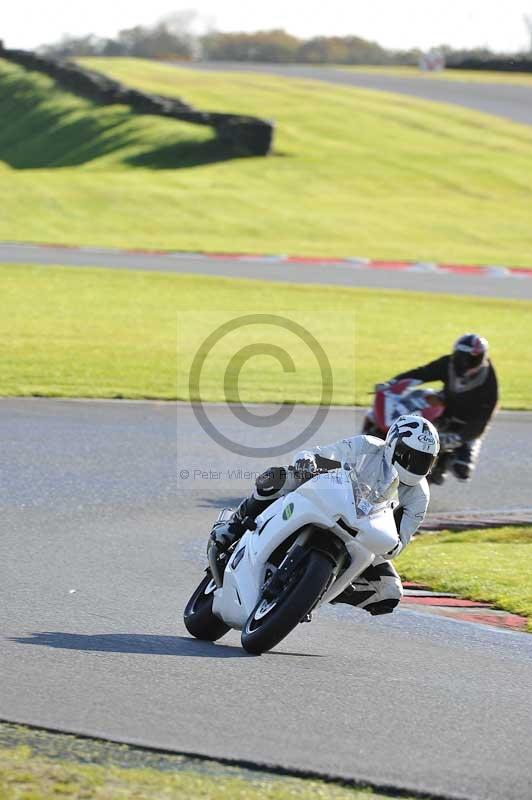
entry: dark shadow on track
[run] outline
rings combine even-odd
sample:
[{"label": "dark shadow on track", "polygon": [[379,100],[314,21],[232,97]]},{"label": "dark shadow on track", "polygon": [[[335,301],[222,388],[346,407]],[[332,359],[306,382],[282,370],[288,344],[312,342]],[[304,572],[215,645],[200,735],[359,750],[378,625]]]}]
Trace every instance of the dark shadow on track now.
[{"label": "dark shadow on track", "polygon": [[[225,507],[236,508],[243,499],[244,495],[236,496],[227,495],[215,497],[209,496],[196,499],[196,506],[202,508],[212,508],[220,510]],[[250,492],[253,485],[250,481]]]},{"label": "dark shadow on track", "polygon": [[312,658],[322,658],[327,657],[323,654],[311,653],[306,653],[294,652],[275,650],[271,650],[264,654],[268,656],[272,655],[277,656],[287,656],[291,657]]},{"label": "dark shadow on track", "polygon": [[[11,637],[10,640],[21,644],[39,645],[52,648],[83,651],[154,655],[167,655],[185,657],[194,657],[218,659],[227,658],[256,657],[246,653],[241,647],[200,641],[193,638],[177,636],[159,636],[143,634],[104,634],[88,635],[59,632],[41,632],[31,634],[26,637]],[[270,651],[268,655],[299,657],[325,657],[319,654],[290,652],[286,651]]]},{"label": "dark shadow on track", "polygon": [[52,648],[85,651],[155,655],[213,658],[212,659],[250,657],[241,647],[215,644],[179,636],[159,636],[143,634],[104,634],[88,635],[60,632],[42,632],[30,634],[26,637],[14,637],[9,640],[23,644],[38,645]]}]

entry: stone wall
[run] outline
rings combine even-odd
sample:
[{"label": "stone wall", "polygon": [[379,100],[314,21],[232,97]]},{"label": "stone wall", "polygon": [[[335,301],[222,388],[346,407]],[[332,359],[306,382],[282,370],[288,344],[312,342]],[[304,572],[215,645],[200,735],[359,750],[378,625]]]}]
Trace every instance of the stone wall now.
[{"label": "stone wall", "polygon": [[181,100],[147,93],[126,86],[100,73],[81,66],[73,62],[43,57],[33,52],[14,49],[4,49],[0,41],[0,57],[32,70],[45,73],[55,80],[58,85],[67,90],[97,103],[106,104],[126,104],[136,113],[164,116],[195,124],[210,126],[215,130],[219,139],[238,153],[254,155],[266,155],[271,151],[274,132],[274,123],[258,118],[238,115],[199,111]]}]

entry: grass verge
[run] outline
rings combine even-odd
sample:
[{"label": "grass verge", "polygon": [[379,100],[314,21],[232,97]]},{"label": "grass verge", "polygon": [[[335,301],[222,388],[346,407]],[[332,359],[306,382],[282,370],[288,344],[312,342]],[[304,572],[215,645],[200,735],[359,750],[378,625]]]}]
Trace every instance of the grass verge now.
[{"label": "grass verge", "polygon": [[528,630],[532,633],[532,527],[509,527],[491,530],[475,530],[464,532],[446,532],[418,537],[397,560],[397,566],[402,578],[428,584],[435,590],[452,592],[469,599],[488,602],[499,608],[528,617]]},{"label": "grass verge", "polygon": [[[153,117],[134,117],[121,107],[95,108],[54,88],[51,80],[0,61],[0,115],[10,121],[0,132],[0,203],[0,239],[93,245],[379,257],[528,266],[532,241],[529,210],[532,200],[532,129],[465,109],[401,96],[255,74],[201,72],[135,59],[89,59],[88,64],[134,87],[181,97],[201,108],[271,117],[278,123],[273,157],[228,159],[209,149],[215,147],[201,128]],[[64,144],[69,158],[61,156]]]},{"label": "grass verge", "polygon": [[[413,365],[412,357],[420,364],[445,352],[465,327],[482,331],[491,341],[494,362],[500,374],[503,405],[508,408],[532,408],[528,376],[522,365],[532,362],[532,303],[528,301],[500,300],[339,287],[289,285],[267,282],[129,271],[80,268],[0,265],[0,295],[3,301],[0,329],[4,352],[0,382],[1,395],[29,395],[189,399],[188,380],[192,360],[207,335],[231,318],[256,313],[279,314],[300,324],[315,337],[331,363],[334,381],[332,403],[367,405],[373,384]],[[256,325],[239,329],[223,337],[206,358],[200,390],[204,400],[223,401],[226,366],[241,348],[269,342],[285,349],[294,361],[295,372],[284,371],[273,353],[262,355],[251,351],[240,372],[240,396],[244,402],[275,402],[320,403],[322,384],[313,348],[288,331],[275,326]],[[405,349],[404,326],[412,322]]]},{"label": "grass verge", "polygon": [[73,763],[34,755],[28,746],[20,746],[15,748],[0,748],[0,797],[4,800],[53,800],[60,798],[103,800],[156,800],[164,798],[171,800],[312,800],[362,800],[369,798],[384,800],[384,796],[370,791],[343,788],[313,780],[264,778],[251,781],[237,777],[210,776],[191,772],[165,772],[148,768],[136,769]]}]

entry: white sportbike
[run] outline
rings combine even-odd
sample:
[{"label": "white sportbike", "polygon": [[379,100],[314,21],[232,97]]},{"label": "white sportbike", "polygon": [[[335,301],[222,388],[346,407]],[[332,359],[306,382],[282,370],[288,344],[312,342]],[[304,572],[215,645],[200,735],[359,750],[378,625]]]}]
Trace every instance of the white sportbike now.
[{"label": "white sportbike", "polygon": [[337,596],[380,555],[392,552],[399,542],[393,511],[398,502],[398,478],[396,470],[387,464],[380,454],[361,456],[356,466],[346,465],[317,475],[294,491],[275,501],[256,519],[256,529],[247,531],[228,551],[221,552],[217,544],[210,539],[208,547],[209,564],[205,576],[189,600],[184,613],[185,625],[190,634],[202,640],[215,641],[231,629],[241,630],[241,644],[249,653],[260,654],[277,645],[301,622],[309,620],[311,612]]}]

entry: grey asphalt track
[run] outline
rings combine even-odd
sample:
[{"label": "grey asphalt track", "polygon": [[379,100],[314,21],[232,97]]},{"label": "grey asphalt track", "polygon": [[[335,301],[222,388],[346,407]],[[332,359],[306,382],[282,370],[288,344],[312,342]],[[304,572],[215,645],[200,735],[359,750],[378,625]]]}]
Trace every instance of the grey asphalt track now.
[{"label": "grey asphalt track", "polygon": [[257,72],[285,77],[311,79],[339,85],[403,94],[423,99],[463,106],[478,111],[506,118],[518,123],[532,124],[532,86],[516,85],[508,83],[495,83],[465,82],[440,78],[409,78],[316,66],[263,64],[227,62],[197,62],[193,64],[182,64],[178,66],[201,70]]},{"label": "grey asphalt track", "polygon": [[[0,718],[178,751],[250,761],[474,800],[529,800],[532,792],[532,637],[467,624],[401,609],[389,618],[374,619],[357,610],[330,606],[296,631],[272,653],[259,658],[245,656],[234,632],[212,647],[189,639],[180,620],[184,603],[202,573],[206,532],[221,503],[233,503],[249,490],[250,480],[238,470],[258,471],[265,464],[226,453],[205,436],[187,405],[158,403],[57,401],[38,399],[0,399],[0,433],[2,448],[0,567],[0,638]],[[532,415],[500,414],[488,435],[480,467],[466,493],[451,483],[434,494],[433,509],[524,505],[532,459]],[[264,442],[264,429],[243,428],[227,407],[211,406],[206,409],[214,423],[229,436]],[[361,412],[333,409],[316,439],[327,442],[358,428]],[[300,431],[315,410],[299,407],[271,441]]]},{"label": "grey asphalt track", "polygon": [[381,269],[373,270],[363,265],[322,263],[318,264],[289,263],[271,259],[252,258],[245,260],[179,253],[171,254],[138,253],[94,248],[71,249],[59,247],[9,243],[0,243],[0,263],[7,263],[78,266],[180,273],[266,280],[306,284],[320,284],[406,290],[516,299],[532,299],[532,277],[479,275],[444,274],[434,272],[402,271]]}]

